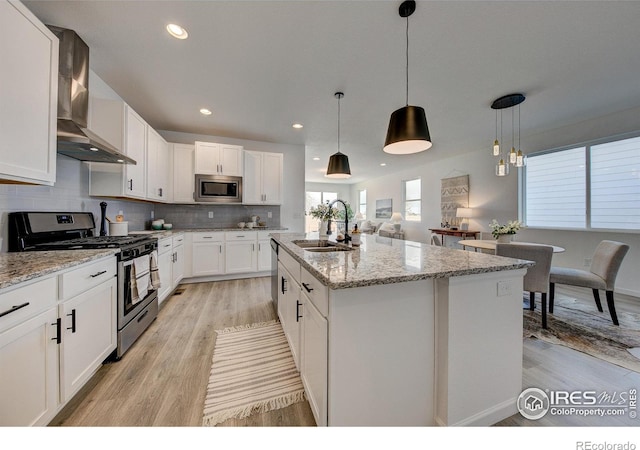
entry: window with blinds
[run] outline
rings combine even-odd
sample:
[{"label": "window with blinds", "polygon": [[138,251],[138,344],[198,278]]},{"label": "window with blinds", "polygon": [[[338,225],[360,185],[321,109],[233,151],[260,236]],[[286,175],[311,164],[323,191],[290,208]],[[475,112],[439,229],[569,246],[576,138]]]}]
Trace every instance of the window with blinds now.
[{"label": "window with blinds", "polygon": [[404,219],[407,221],[421,221],[421,178],[416,178],[418,179],[408,180],[403,182],[404,186],[404,190],[403,194],[404,200]]},{"label": "window with blinds", "polygon": [[640,138],[633,138],[592,146],[590,154],[591,162],[591,215],[591,228],[620,229],[636,230],[640,229]]},{"label": "window with blinds", "polygon": [[595,229],[619,229],[636,230],[640,229],[640,136],[634,138],[587,145],[579,147],[528,155],[524,173],[523,190],[523,218],[527,226],[551,228]]}]

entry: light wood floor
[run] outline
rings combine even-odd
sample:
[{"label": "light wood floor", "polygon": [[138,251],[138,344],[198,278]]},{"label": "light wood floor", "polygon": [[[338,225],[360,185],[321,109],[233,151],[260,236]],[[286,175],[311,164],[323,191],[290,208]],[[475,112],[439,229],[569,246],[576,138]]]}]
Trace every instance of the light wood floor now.
[{"label": "light wood floor", "polygon": [[[275,319],[277,316],[270,299],[270,277],[181,285],[177,293],[163,303],[157,319],[120,361],[105,364],[91,380],[52,422],[51,426],[200,426],[205,393],[216,336],[214,330],[227,327]],[[526,339],[524,343],[523,386],[547,389],[568,389],[620,391],[640,386],[640,374],[613,365],[561,346],[549,344],[533,339]],[[314,426],[315,422],[307,402],[302,402],[284,409],[256,415],[244,420],[231,419],[218,426]],[[497,424],[501,426],[613,426],[640,425],[637,421],[629,423],[630,419],[613,417],[609,418],[546,417],[538,421],[526,420],[518,414]],[[619,309],[637,308],[632,299],[627,304],[621,299]],[[589,291],[576,293],[592,303]]]}]

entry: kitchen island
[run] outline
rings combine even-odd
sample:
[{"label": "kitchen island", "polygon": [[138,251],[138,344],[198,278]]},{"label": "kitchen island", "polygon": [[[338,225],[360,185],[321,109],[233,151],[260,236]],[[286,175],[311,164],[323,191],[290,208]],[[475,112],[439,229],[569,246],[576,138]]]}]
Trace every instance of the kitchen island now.
[{"label": "kitchen island", "polygon": [[439,247],[371,235],[363,235],[361,245],[336,251],[312,249],[314,240],[305,234],[273,233],[272,237],[280,246],[278,270],[279,287],[278,312],[305,386],[305,390],[318,425],[343,426],[370,426],[491,425],[517,412],[516,400],[522,389],[522,279],[532,262]]}]

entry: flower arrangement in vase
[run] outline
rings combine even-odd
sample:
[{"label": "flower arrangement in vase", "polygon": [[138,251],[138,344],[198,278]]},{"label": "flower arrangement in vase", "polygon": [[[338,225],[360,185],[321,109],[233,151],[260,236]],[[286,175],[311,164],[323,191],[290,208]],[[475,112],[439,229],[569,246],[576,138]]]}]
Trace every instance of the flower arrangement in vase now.
[{"label": "flower arrangement in vase", "polygon": [[522,226],[521,222],[517,221],[510,221],[505,225],[501,225],[497,220],[493,219],[489,225],[492,230],[492,236],[499,242],[510,242],[513,237]]},{"label": "flower arrangement in vase", "polygon": [[307,214],[314,218],[320,220],[319,231],[320,236],[326,236],[327,226],[327,220],[336,220],[338,217],[338,210],[331,207],[327,204],[319,204],[318,206],[312,207]]}]

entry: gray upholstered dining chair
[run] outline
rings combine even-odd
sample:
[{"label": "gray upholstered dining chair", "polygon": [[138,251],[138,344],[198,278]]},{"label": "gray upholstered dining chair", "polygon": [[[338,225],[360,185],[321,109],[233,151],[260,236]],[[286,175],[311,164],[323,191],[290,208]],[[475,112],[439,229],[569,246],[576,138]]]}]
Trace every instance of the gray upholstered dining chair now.
[{"label": "gray upholstered dining chair", "polygon": [[431,236],[431,245],[439,246],[443,246],[442,245],[441,237],[434,233],[432,233]]},{"label": "gray upholstered dining chair", "polygon": [[541,300],[542,328],[547,329],[547,294],[549,287],[549,277],[553,252],[553,247],[548,245],[538,244],[520,244],[496,243],[495,255],[532,261],[536,262],[533,267],[529,267],[523,281],[523,289],[530,294],[529,310],[535,310],[535,293],[541,293]]},{"label": "gray upholstered dining chair", "polygon": [[622,262],[629,249],[628,245],[618,241],[603,240],[596,247],[589,270],[585,270],[561,267],[552,267],[550,275],[550,287],[549,312],[553,314],[555,284],[563,284],[582,287],[591,288],[598,311],[603,312],[599,294],[599,289],[605,290],[608,308],[614,325],[619,325],[614,303],[614,289],[616,277]]}]

